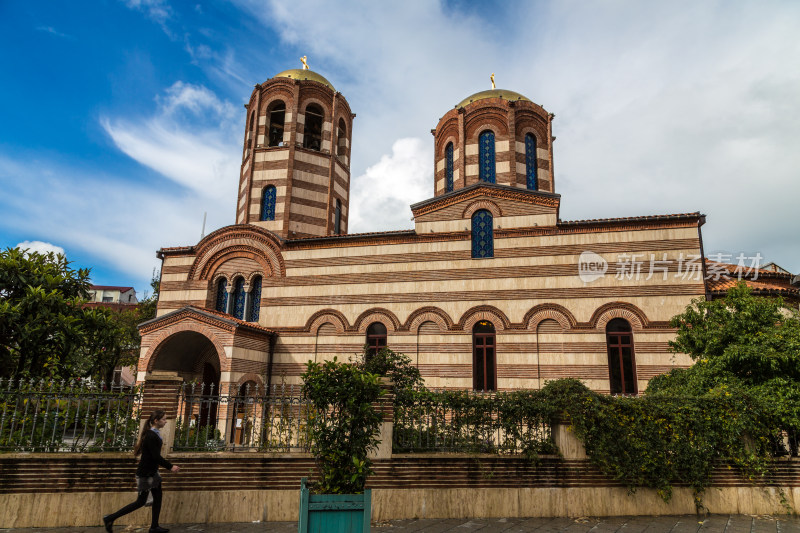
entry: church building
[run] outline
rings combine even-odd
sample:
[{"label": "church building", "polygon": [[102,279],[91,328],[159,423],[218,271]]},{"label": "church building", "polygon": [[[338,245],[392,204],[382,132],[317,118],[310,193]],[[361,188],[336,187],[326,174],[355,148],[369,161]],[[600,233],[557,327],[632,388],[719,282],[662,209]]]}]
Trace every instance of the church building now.
[{"label": "church building", "polygon": [[707,297],[701,231],[705,215],[690,213],[593,220],[561,221],[552,132],[553,114],[521,94],[497,88],[473,94],[446,111],[433,130],[435,169],[430,197],[410,206],[415,229],[349,234],[351,141],[355,117],[346,98],[324,77],[306,68],[282,72],[256,86],[247,104],[235,223],[209,234],[195,244],[158,250],[162,263],[158,317],[140,326],[142,341],[137,380],[154,370],[174,371],[187,380],[214,384],[220,393],[235,392],[245,385],[300,384],[306,361],[349,357],[385,346],[410,356],[430,388],[489,390],[539,389],[549,380],[573,376],[601,393],[638,394],[655,375],[692,364],[688,356],[670,354],[667,342],[675,336],[667,321],[694,299]]}]

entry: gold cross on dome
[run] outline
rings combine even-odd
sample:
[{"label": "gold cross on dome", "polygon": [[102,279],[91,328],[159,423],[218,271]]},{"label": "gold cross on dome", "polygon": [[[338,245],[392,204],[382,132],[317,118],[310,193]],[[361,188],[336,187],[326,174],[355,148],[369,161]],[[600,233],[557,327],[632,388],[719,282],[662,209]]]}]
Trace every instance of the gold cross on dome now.
[{"label": "gold cross on dome", "polygon": [[495,81],[494,79],[495,75],[493,72],[490,76],[491,84],[492,84],[492,88],[493,90],[496,89]]},{"label": "gold cross on dome", "polygon": [[303,55],[300,59],[303,65],[303,70],[308,70],[309,68],[307,62],[307,56]]}]

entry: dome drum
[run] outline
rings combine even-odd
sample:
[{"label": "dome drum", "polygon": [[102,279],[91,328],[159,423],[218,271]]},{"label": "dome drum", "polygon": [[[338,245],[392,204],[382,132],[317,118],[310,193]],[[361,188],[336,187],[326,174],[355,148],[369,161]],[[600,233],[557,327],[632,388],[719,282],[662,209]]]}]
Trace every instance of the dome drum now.
[{"label": "dome drum", "polygon": [[531,190],[555,192],[552,176],[552,134],[551,123],[553,116],[521,94],[510,91],[495,89],[477,93],[465,99],[441,118],[436,128],[432,130],[435,140],[435,172],[434,197],[483,181]]}]

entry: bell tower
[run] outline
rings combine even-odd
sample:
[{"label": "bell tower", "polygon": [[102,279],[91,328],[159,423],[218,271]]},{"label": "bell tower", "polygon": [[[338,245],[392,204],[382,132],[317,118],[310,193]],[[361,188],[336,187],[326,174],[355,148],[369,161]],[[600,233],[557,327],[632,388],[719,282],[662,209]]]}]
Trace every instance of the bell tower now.
[{"label": "bell tower", "polygon": [[303,57],[304,68],[284,71],[256,86],[246,107],[247,111],[236,216],[237,224],[253,224],[271,231],[285,239],[346,234],[348,226],[350,175],[350,156],[353,115],[345,98],[321,75],[308,69]]}]

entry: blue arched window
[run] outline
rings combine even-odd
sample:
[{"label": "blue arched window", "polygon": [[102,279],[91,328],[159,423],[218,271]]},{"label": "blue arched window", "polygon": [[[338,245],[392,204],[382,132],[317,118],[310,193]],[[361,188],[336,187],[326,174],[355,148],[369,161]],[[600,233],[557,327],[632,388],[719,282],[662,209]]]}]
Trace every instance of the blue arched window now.
[{"label": "blue arched window", "polygon": [[234,318],[244,319],[245,301],[244,279],[240,277],[235,281],[234,290],[233,313]]},{"label": "blue arched window", "polygon": [[227,281],[225,278],[221,278],[217,283],[216,299],[216,303],[215,310],[220,312],[225,313],[227,308]]},{"label": "blue arched window", "polygon": [[336,199],[335,208],[334,230],[334,234],[339,235],[341,232],[341,203],[339,199]]},{"label": "blue arched window", "polygon": [[538,190],[537,167],[536,150],[537,150],[535,137],[529,132],[525,137],[525,149],[526,171],[527,190]]},{"label": "blue arched window", "polygon": [[448,193],[453,191],[454,185],[454,153],[453,142],[447,144],[445,151],[445,192]]},{"label": "blue arched window", "polygon": [[487,210],[478,210],[472,217],[472,258],[489,258],[493,257],[493,218],[491,213]]},{"label": "blue arched window", "polygon": [[479,137],[479,171],[480,181],[491,183],[496,183],[495,152],[495,136],[492,131],[488,130],[481,133]]},{"label": "blue arched window", "polygon": [[251,281],[249,320],[251,322],[258,322],[259,317],[261,294],[262,278],[258,276]]},{"label": "blue arched window", "polygon": [[262,198],[260,221],[268,221],[275,220],[276,191],[276,187],[272,185],[268,185],[264,190]]}]

